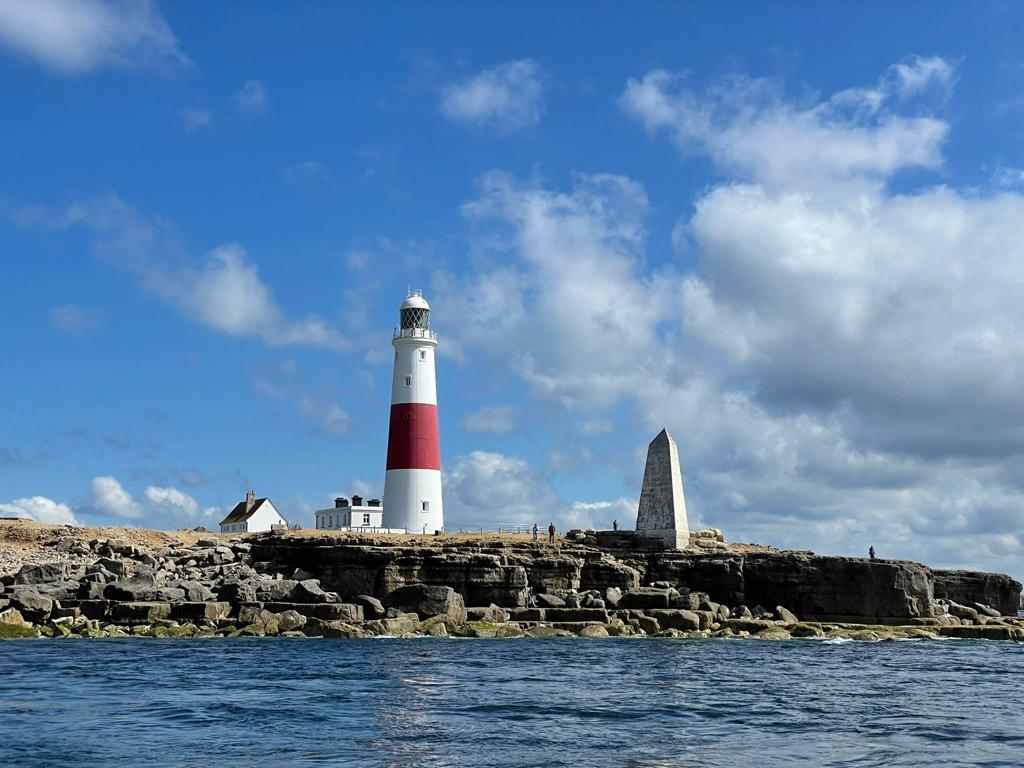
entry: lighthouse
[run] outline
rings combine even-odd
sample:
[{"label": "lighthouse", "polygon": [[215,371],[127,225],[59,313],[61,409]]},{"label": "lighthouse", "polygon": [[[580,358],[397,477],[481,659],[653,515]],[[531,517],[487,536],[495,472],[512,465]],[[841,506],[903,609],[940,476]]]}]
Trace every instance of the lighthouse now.
[{"label": "lighthouse", "polygon": [[435,369],[436,333],[430,329],[430,307],[419,291],[411,291],[400,306],[400,323],[393,336],[392,344],[395,349],[386,471],[383,504],[383,526],[390,529],[405,529],[411,533],[432,533],[443,528],[443,515]]}]

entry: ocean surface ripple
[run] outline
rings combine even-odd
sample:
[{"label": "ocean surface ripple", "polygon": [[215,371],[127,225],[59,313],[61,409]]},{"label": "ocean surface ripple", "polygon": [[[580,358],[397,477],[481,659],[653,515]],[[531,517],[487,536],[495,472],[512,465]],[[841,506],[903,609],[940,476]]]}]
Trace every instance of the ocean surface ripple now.
[{"label": "ocean surface ripple", "polygon": [[1024,766],[1024,645],[981,641],[929,641],[828,644],[820,641],[622,640],[322,640],[241,638],[201,640],[16,641],[0,643],[0,766],[626,766],[632,768],[672,766]]}]

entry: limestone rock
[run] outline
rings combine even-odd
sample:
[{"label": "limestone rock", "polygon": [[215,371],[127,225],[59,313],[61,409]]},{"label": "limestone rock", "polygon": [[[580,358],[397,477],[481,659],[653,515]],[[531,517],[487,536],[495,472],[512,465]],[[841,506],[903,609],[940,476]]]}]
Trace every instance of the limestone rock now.
[{"label": "limestone rock", "polygon": [[382,602],[385,607],[394,607],[406,612],[414,612],[422,619],[440,615],[448,616],[458,623],[466,622],[466,612],[464,600],[453,588],[423,584],[410,584],[391,591]]},{"label": "limestone rock", "polygon": [[799,622],[798,617],[791,611],[782,606],[776,606],[775,613],[776,618],[788,624],[795,624]]}]

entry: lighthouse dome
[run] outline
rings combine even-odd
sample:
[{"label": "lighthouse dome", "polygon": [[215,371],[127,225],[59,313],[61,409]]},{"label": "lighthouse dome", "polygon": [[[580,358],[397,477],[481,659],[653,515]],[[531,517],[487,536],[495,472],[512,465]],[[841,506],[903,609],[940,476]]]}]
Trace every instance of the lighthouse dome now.
[{"label": "lighthouse dome", "polygon": [[422,296],[421,290],[411,290],[401,305],[400,309],[422,309],[429,310],[429,304]]},{"label": "lighthouse dome", "polygon": [[417,329],[428,330],[430,310],[429,305],[419,290],[412,290],[401,304],[400,311],[400,329]]}]

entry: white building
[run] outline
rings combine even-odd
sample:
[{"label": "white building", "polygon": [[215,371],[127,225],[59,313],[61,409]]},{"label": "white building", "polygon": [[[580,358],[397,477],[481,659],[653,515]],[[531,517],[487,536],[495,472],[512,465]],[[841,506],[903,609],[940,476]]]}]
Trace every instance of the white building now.
[{"label": "white building", "polygon": [[220,523],[220,533],[240,533],[265,532],[270,531],[272,526],[282,525],[288,527],[288,522],[280,513],[268,498],[255,499],[254,490],[248,490],[245,501],[238,503],[234,508]]},{"label": "white building", "polygon": [[363,498],[359,496],[353,496],[351,503],[344,497],[336,498],[334,507],[316,511],[316,529],[339,530],[381,530],[383,525],[383,510],[379,499],[369,499],[363,505]]},{"label": "white building", "polygon": [[435,365],[436,333],[430,329],[430,307],[419,291],[411,291],[400,306],[400,324],[393,334],[394,360],[390,420],[384,494],[384,524],[390,529],[405,530],[411,533],[432,533],[444,529]]}]

